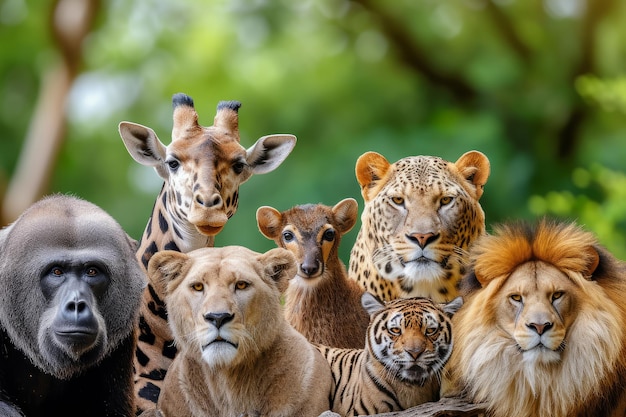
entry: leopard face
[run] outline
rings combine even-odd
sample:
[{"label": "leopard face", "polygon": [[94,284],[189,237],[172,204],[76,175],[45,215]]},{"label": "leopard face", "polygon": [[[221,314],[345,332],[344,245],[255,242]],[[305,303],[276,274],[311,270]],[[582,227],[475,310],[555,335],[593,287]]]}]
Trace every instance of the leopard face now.
[{"label": "leopard face", "polygon": [[388,162],[382,155],[372,152],[365,153],[357,160],[356,173],[365,203],[361,219],[362,225],[351,253],[349,272],[350,277],[360,283],[363,288],[384,300],[421,296],[440,302],[450,301],[458,295],[458,283],[465,271],[469,245],[485,231],[485,216],[479,201],[489,174],[489,162],[485,155],[476,151],[470,151],[463,155],[454,163],[435,156],[410,156],[393,163]]}]

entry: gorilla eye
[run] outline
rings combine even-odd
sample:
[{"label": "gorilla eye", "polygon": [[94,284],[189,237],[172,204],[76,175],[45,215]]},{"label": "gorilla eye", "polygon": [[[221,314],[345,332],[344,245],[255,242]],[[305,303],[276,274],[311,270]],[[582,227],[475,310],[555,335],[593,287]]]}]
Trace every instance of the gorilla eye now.
[{"label": "gorilla eye", "polygon": [[404,198],[399,196],[395,196],[391,198],[392,202],[397,205],[403,205],[404,203]]},{"label": "gorilla eye", "polygon": [[232,167],[233,171],[237,174],[241,174],[243,171],[246,165],[246,164],[240,161],[236,161],[238,162],[233,163]]},{"label": "gorilla eye", "polygon": [[522,300],[522,296],[519,294],[513,294],[510,296],[511,300],[512,300],[516,302],[521,302]]},{"label": "gorilla eye", "polygon": [[323,240],[330,241],[332,242],[335,238],[335,230],[333,229],[328,229],[324,232],[323,236]]},{"label": "gorilla eye", "polygon": [[191,287],[193,290],[198,292],[203,291],[204,287],[205,286],[201,283],[195,283],[191,285]]},{"label": "gorilla eye", "polygon": [[98,275],[99,271],[97,268],[93,267],[88,267],[86,271],[87,276],[93,277],[97,275]]},{"label": "gorilla eye", "polygon": [[431,336],[435,335],[438,331],[439,330],[438,327],[430,327],[426,329],[425,334],[427,336]]},{"label": "gorilla eye", "polygon": [[453,197],[447,196],[445,196],[440,199],[440,205],[443,206],[448,205],[453,201]]},{"label": "gorilla eye", "polygon": [[564,295],[564,292],[562,291],[557,291],[552,294],[552,301],[556,300],[560,298]]},{"label": "gorilla eye", "polygon": [[293,233],[289,231],[284,231],[282,235],[284,241],[286,242],[290,242],[294,239],[294,235]]},{"label": "gorilla eye", "polygon": [[169,167],[170,170],[172,171],[176,171],[180,165],[179,161],[175,159],[172,159],[166,162]]},{"label": "gorilla eye", "polygon": [[236,290],[244,290],[246,289],[251,285],[247,282],[243,281],[237,281],[235,285]]},{"label": "gorilla eye", "polygon": [[63,270],[59,267],[53,267],[51,270],[52,275],[57,276],[62,276],[63,274]]},{"label": "gorilla eye", "polygon": [[396,326],[392,326],[388,328],[389,333],[396,336],[401,334],[401,328]]}]

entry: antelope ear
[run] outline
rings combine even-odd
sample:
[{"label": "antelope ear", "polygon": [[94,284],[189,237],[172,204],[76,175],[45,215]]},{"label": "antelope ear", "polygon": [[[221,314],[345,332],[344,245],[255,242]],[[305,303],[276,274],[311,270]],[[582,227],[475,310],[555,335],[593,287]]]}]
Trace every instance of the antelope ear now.
[{"label": "antelope ear", "polygon": [[377,194],[385,179],[391,165],[385,157],[375,152],[366,152],[358,158],[355,169],[356,177],[361,188],[361,192],[365,202],[369,201]]},{"label": "antelope ear", "polygon": [[342,236],[352,229],[356,223],[358,215],[358,204],[356,200],[352,198],[346,198],[335,205],[332,210],[337,229]]},{"label": "antelope ear", "polygon": [[238,111],[242,104],[238,101],[220,101],[217,106],[216,115],[214,119],[214,126],[225,130],[229,132],[239,140],[238,119]]},{"label": "antelope ear", "polygon": [[282,214],[274,208],[269,206],[262,206],[257,209],[256,214],[257,224],[260,232],[266,237],[273,240],[278,238],[281,232],[282,226]]},{"label": "antelope ear", "polygon": [[490,174],[490,163],[487,157],[482,153],[478,151],[469,151],[462,155],[454,164],[460,173],[473,187],[475,191],[475,196],[478,200],[482,196],[485,185]]},{"label": "antelope ear", "polygon": [[172,98],[173,114],[173,118],[172,141],[181,140],[188,136],[188,134],[195,134],[197,130],[201,130],[202,128],[198,123],[198,115],[194,107],[194,103],[192,98],[182,93],[177,93]]}]

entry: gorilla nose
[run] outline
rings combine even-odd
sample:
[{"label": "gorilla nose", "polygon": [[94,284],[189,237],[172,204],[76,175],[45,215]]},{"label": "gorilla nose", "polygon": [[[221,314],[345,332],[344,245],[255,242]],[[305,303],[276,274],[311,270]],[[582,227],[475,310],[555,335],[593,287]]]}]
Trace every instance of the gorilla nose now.
[{"label": "gorilla nose", "polygon": [[89,304],[85,299],[77,297],[73,297],[66,302],[61,313],[63,319],[67,325],[72,325],[80,327],[92,327],[95,319]]}]

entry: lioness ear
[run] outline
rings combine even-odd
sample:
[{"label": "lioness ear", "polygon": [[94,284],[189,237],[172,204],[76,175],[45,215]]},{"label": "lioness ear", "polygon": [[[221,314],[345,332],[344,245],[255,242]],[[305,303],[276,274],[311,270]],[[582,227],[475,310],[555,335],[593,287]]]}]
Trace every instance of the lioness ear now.
[{"label": "lioness ear", "polygon": [[185,262],[189,259],[189,255],[176,251],[168,250],[160,251],[153,255],[148,264],[148,273],[155,290],[160,296],[164,296],[174,290],[182,280],[183,275],[182,273]]},{"label": "lioness ear", "polygon": [[260,232],[266,237],[273,240],[281,234],[282,216],[280,212],[274,208],[269,206],[262,206],[257,209],[256,214],[257,225]]},{"label": "lioness ear", "polygon": [[381,180],[383,180],[388,172],[391,165],[385,157],[375,152],[366,152],[358,158],[355,169],[356,177],[361,189],[362,196],[366,202],[373,198],[378,192]]},{"label": "lioness ear", "polygon": [[258,261],[263,264],[267,278],[273,282],[281,293],[285,291],[288,285],[289,280],[296,274],[296,263],[294,255],[288,250],[281,248],[274,248],[263,254],[258,257]]},{"label": "lioness ear", "polygon": [[371,317],[377,312],[383,309],[386,305],[381,300],[372,294],[368,292],[364,292],[361,297],[361,303],[363,307],[370,316]]},{"label": "lioness ear", "polygon": [[475,190],[475,196],[478,200],[482,196],[484,187],[490,174],[490,163],[487,157],[482,153],[478,151],[468,151],[459,158],[454,164],[460,173],[468,182],[474,186]]}]

